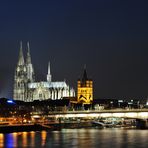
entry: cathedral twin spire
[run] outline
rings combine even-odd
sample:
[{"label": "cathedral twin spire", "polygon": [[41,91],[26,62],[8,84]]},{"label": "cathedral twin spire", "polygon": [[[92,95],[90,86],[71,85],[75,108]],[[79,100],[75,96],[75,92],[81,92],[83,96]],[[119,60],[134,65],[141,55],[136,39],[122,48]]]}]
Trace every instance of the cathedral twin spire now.
[{"label": "cathedral twin spire", "polygon": [[[33,67],[31,61],[30,49],[29,42],[27,42],[27,53],[26,60],[26,64],[28,71],[28,78],[31,79],[32,79],[32,75],[34,72]],[[23,66],[21,65],[25,66],[25,62],[23,53],[22,40],[20,43],[20,49],[19,53],[18,66]],[[50,82],[51,82],[51,78],[52,78],[50,70],[50,61],[48,64],[48,68],[47,81]]]},{"label": "cathedral twin spire", "polygon": [[25,81],[33,82],[34,80],[34,71],[33,66],[31,62],[31,58],[30,51],[29,42],[27,42],[27,53],[26,60],[24,60],[23,49],[22,44],[22,40],[20,43],[20,48],[18,61],[17,68],[18,72],[21,71],[21,74],[25,77],[26,77],[27,80]]},{"label": "cathedral twin spire", "polygon": [[[24,65],[25,64],[24,59],[23,51],[22,44],[22,40],[20,43],[20,49],[19,54],[18,65]],[[27,42],[27,51],[26,64],[31,64],[30,48],[29,43],[29,42]]]}]

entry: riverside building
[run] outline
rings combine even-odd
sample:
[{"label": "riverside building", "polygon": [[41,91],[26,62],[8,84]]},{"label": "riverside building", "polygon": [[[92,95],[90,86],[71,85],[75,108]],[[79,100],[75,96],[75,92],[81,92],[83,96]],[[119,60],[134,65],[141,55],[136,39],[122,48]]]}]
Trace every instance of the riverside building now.
[{"label": "riverside building", "polygon": [[77,103],[87,104],[91,104],[93,101],[93,81],[87,77],[86,67],[85,69],[84,67],[84,71],[82,79],[78,79],[77,84]]}]

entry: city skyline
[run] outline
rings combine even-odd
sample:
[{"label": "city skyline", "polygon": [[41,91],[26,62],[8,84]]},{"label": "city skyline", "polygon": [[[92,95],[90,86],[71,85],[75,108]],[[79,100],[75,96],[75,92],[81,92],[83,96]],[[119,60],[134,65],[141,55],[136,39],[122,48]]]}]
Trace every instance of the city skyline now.
[{"label": "city skyline", "polygon": [[47,72],[48,62],[49,60],[51,63],[51,72],[55,81],[66,79],[67,82],[76,89],[77,79],[82,76],[84,65],[87,64],[87,74],[93,79],[94,85],[94,98],[139,98],[148,96],[148,71],[147,67],[148,63],[148,26],[148,18],[147,20],[148,11],[146,6],[148,2],[140,1],[124,1],[120,2],[115,0],[111,1],[108,0],[102,1],[93,0],[92,2],[86,0],[85,3],[82,1],[67,1],[61,2],[60,0],[54,1],[21,1],[15,0],[12,2],[1,2],[0,9],[0,16],[1,20],[0,29],[0,53],[0,97],[12,97],[13,87],[14,71],[18,58],[19,42],[23,40],[23,49],[25,53],[27,48],[26,44],[28,40],[30,43],[30,50],[35,71],[37,73],[36,78],[39,81],[45,81]]}]

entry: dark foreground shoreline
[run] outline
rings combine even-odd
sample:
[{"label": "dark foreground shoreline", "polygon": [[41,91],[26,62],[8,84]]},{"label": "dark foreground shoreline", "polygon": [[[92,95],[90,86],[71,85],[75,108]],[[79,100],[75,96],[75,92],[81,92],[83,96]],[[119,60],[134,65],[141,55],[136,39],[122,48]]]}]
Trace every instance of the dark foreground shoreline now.
[{"label": "dark foreground shoreline", "polygon": [[52,127],[45,127],[39,124],[33,124],[27,125],[23,124],[25,125],[10,125],[0,126],[0,133],[9,133],[16,132],[20,132],[27,131],[25,132],[32,131],[37,131],[48,130],[52,130]]},{"label": "dark foreground shoreline", "polygon": [[52,123],[48,124],[20,124],[16,125],[18,124],[14,125],[0,125],[0,133],[6,133],[19,132],[28,131],[26,132],[31,131],[40,131],[45,130],[49,131],[54,130],[59,130],[63,128],[86,128],[91,127],[93,126],[89,123]]},{"label": "dark foreground shoreline", "polygon": [[[57,123],[53,124],[28,124],[12,125],[0,125],[0,133],[8,133],[19,132],[23,132],[27,131],[25,132],[36,131],[40,131],[44,130],[48,131],[57,130],[61,130],[63,128],[72,128],[70,129],[75,128],[102,128],[99,126],[93,126],[92,124],[88,123],[64,123],[58,124],[60,123]],[[148,129],[147,127],[134,127],[136,129]],[[126,128],[131,128],[129,125],[129,127],[128,126],[126,127],[124,126],[123,128],[127,129]],[[114,127],[117,128],[121,128],[119,127]],[[132,130],[133,128],[132,126]]]}]

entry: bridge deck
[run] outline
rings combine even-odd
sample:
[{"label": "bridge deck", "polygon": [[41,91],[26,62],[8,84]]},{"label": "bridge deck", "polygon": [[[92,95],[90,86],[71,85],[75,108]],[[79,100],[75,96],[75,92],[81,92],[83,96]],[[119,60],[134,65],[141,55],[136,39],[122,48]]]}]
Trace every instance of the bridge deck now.
[{"label": "bridge deck", "polygon": [[148,119],[148,109],[135,109],[127,110],[118,109],[114,110],[95,110],[79,111],[73,111],[57,112],[52,112],[48,114],[48,117],[63,118],[77,118],[81,117],[82,119],[82,117],[87,118],[104,117],[114,117],[129,118],[144,119]]}]

